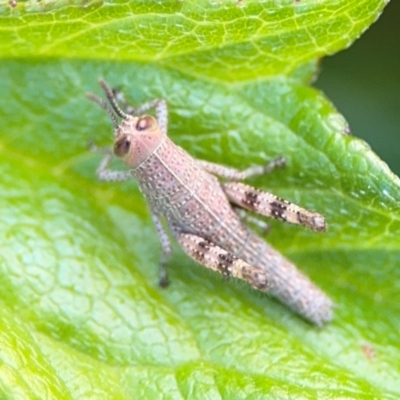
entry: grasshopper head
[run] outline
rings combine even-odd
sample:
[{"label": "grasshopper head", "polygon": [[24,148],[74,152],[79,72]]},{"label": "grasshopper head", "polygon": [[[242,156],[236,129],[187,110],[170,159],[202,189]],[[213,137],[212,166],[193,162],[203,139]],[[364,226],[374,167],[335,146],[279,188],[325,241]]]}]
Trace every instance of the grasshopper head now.
[{"label": "grasshopper head", "polygon": [[150,115],[145,115],[138,117],[128,116],[124,119],[115,130],[114,153],[115,155],[120,158],[128,165],[132,167],[137,166],[150,156],[158,146],[164,136],[159,127],[156,119]]},{"label": "grasshopper head", "polygon": [[[114,125],[114,131],[115,135],[114,142],[114,154],[121,159],[128,165],[133,168],[139,165],[149,157],[155,150],[163,139],[164,135],[158,125],[157,119],[150,115],[133,116],[122,111],[118,104],[114,93],[104,80],[100,80],[99,82],[107,97],[109,104],[100,98],[94,95],[89,93],[87,97],[102,107],[109,115]],[[117,117],[122,119],[119,123]]]}]

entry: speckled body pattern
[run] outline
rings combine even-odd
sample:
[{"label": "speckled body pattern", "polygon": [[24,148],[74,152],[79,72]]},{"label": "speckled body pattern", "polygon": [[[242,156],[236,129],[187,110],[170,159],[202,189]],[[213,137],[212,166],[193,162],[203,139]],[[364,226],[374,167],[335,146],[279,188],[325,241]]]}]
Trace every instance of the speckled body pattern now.
[{"label": "speckled body pattern", "polygon": [[[88,95],[110,113],[114,112],[124,119],[119,123],[113,118],[115,129],[114,152],[129,165],[131,174],[139,183],[142,192],[148,201],[161,241],[166,260],[170,252],[168,239],[159,220],[160,216],[165,219],[170,230],[185,252],[199,263],[222,274],[242,279],[255,288],[271,295],[311,322],[321,325],[332,318],[332,301],[290,262],[249,228],[238,215],[233,205],[294,223],[302,224],[319,231],[325,230],[325,223],[321,215],[303,209],[273,195],[237,182],[220,183],[210,171],[226,178],[240,176],[240,171],[197,160],[171,141],[166,134],[166,104],[162,101],[155,101],[139,109],[132,109],[129,115],[117,108],[114,94],[105,83],[101,82],[112,107],[93,95]],[[98,169],[99,178],[105,180],[128,180],[128,174],[106,169],[110,160],[105,160]],[[158,121],[138,114],[151,106],[155,107],[159,115]],[[154,134],[139,140],[143,126]],[[247,176],[263,173],[259,170]]]}]

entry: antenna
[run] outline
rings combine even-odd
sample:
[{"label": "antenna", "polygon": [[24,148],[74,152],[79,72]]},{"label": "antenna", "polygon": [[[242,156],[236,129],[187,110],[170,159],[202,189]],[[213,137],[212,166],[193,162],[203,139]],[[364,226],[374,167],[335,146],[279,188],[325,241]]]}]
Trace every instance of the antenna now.
[{"label": "antenna", "polygon": [[87,93],[86,96],[88,99],[96,103],[97,104],[107,112],[111,119],[115,129],[117,129],[119,125],[115,115],[114,115],[113,111],[105,101],[92,93]]},{"label": "antenna", "polygon": [[99,83],[101,87],[105,93],[108,100],[112,108],[117,115],[122,118],[125,119],[129,118],[130,116],[122,111],[120,107],[118,106],[117,101],[113,92],[111,89],[103,79],[99,79]]}]

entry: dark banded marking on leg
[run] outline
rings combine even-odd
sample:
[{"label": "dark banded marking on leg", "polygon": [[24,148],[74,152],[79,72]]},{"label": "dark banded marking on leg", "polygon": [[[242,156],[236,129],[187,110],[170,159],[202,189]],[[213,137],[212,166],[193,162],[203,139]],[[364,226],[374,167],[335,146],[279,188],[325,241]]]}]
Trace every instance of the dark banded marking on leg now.
[{"label": "dark banded marking on leg", "polygon": [[255,190],[250,191],[246,191],[244,194],[244,196],[243,203],[247,206],[245,207],[251,210],[256,210],[259,206],[260,203],[258,199],[258,195],[257,190],[253,189]]},{"label": "dark banded marking on leg", "polygon": [[228,183],[223,183],[222,187],[231,203],[242,207],[246,209],[262,215],[295,224],[300,224],[306,226],[315,231],[326,231],[326,224],[324,218],[321,214],[307,210],[280,198],[270,193],[257,190],[248,185],[242,183],[230,182]]},{"label": "dark banded marking on leg", "polygon": [[218,268],[219,272],[228,277],[231,276],[231,272],[232,266],[235,261],[237,261],[236,257],[229,253],[225,254],[219,253],[221,254],[218,254],[219,263],[218,264]]},{"label": "dark banded marking on leg", "polygon": [[214,244],[210,241],[192,234],[178,233],[176,237],[183,250],[193,259],[206,267],[222,274],[227,277],[231,276],[245,281],[258,290],[268,291],[268,279],[266,271],[259,267],[255,267],[236,257],[229,252]]},{"label": "dark banded marking on leg", "polygon": [[286,212],[290,203],[282,199],[278,198],[275,199],[277,200],[275,200],[270,203],[271,211],[271,215],[276,219],[280,220],[287,221]]},{"label": "dark banded marking on leg", "polygon": [[204,241],[200,241],[197,246],[198,247],[196,253],[196,260],[201,263],[204,260],[205,256],[209,251],[212,244],[211,242],[207,240],[202,240]]}]

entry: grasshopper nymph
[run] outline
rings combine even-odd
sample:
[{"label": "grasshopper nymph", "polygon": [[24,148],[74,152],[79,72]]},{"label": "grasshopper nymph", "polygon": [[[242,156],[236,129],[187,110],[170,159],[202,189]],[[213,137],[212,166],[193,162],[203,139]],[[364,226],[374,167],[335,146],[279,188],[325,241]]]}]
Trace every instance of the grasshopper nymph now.
[{"label": "grasshopper nymph", "polygon": [[[165,287],[168,283],[166,265],[171,249],[169,238],[162,223],[164,218],[170,231],[185,252],[200,264],[224,275],[241,279],[249,283],[252,287],[275,297],[306,319],[319,326],[332,319],[332,301],[291,263],[246,226],[239,211],[245,210],[308,227],[316,231],[324,231],[326,227],[323,215],[311,212],[269,193],[261,191],[238,181],[254,176],[264,174],[283,164],[284,160],[280,158],[265,166],[255,166],[242,171],[205,161],[197,160],[171,141],[167,135],[167,105],[165,101],[156,99],[135,108],[127,107],[125,112],[117,103],[116,93],[101,79],[100,83],[109,103],[90,93],[87,97],[102,107],[110,116],[114,126],[114,154],[127,164],[129,171],[115,171],[107,168],[113,156],[111,152],[107,153],[97,169],[98,179],[106,181],[122,181],[135,178],[148,202],[153,220],[161,243],[162,251],[160,274],[160,285]],[[156,118],[144,113],[155,108]],[[227,182],[219,182],[215,176],[223,177]]]}]

